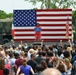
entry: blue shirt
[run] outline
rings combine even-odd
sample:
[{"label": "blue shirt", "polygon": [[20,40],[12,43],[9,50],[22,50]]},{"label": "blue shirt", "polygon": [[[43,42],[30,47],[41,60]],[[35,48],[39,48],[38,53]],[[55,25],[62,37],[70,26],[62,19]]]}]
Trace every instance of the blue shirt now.
[{"label": "blue shirt", "polygon": [[39,27],[37,27],[35,28],[34,29],[35,32],[40,32],[41,30],[41,28]]},{"label": "blue shirt", "polygon": [[22,65],[20,66],[21,72],[22,73],[26,75],[30,75],[30,72],[31,66],[28,65],[24,66]]}]

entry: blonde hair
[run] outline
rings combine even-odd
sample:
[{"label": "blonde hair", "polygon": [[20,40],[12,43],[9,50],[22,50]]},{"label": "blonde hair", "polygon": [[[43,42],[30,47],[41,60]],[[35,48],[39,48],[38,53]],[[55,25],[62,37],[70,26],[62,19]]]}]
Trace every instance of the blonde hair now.
[{"label": "blonde hair", "polygon": [[69,59],[67,58],[64,59],[64,60],[68,70],[69,69],[70,69],[72,65],[71,64]]},{"label": "blonde hair", "polygon": [[25,51],[21,51],[20,54],[20,56],[24,56],[25,53],[23,52]]}]

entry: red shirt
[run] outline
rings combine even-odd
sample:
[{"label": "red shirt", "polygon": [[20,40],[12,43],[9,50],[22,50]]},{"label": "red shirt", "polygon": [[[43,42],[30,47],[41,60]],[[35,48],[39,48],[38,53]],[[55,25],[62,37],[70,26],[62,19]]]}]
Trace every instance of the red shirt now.
[{"label": "red shirt", "polygon": [[3,70],[0,70],[0,75],[4,75]]},{"label": "red shirt", "polygon": [[15,63],[17,66],[18,67],[22,65],[22,60],[23,59],[19,58],[15,61]]}]

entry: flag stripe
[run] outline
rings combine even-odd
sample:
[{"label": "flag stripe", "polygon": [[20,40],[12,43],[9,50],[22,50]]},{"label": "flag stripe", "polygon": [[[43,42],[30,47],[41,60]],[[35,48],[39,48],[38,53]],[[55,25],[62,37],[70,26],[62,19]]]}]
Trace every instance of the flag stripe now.
[{"label": "flag stripe", "polygon": [[71,11],[65,11],[64,13],[60,11],[54,12],[56,11],[53,12],[52,10],[51,13],[49,12],[44,11],[42,12],[37,12],[37,14],[43,14],[41,13],[45,14],[71,14]]},{"label": "flag stripe", "polygon": [[[58,38],[59,39],[63,39],[67,37],[65,36],[55,36],[57,37],[53,36],[50,36],[46,37],[48,36],[44,36],[40,39],[54,39],[52,38],[57,39]],[[24,38],[30,39],[34,39],[36,37],[32,36],[31,37],[27,36],[15,36],[14,39],[26,39]],[[69,39],[73,38],[71,37],[70,35]]]},{"label": "flag stripe", "polygon": [[[39,17],[41,16],[37,17],[37,21],[39,19],[67,19],[67,16],[46,16],[48,17],[44,16]],[[71,15],[70,17],[69,15],[69,19],[72,19]]]},{"label": "flag stripe", "polygon": [[[67,27],[65,26],[42,26],[42,29],[65,29]],[[34,27],[28,27],[30,28],[26,27],[14,27],[14,29],[34,29]],[[72,29],[71,25],[69,28],[70,29]]]},{"label": "flag stripe", "polygon": [[[46,37],[51,36],[65,36],[65,34],[42,34],[42,36],[48,36]],[[34,34],[15,34],[15,36],[34,36]],[[69,34],[69,36],[72,36],[72,34]]]},{"label": "flag stripe", "polygon": [[[53,22],[56,21],[60,21],[58,22],[62,21],[65,22],[67,20],[63,19],[39,19],[36,21],[49,21],[47,22],[51,21]],[[69,19],[69,21],[72,21],[72,19]]]},{"label": "flag stripe", "polygon": [[[41,24],[41,26],[54,26],[52,27],[57,26],[67,26],[64,24]],[[72,26],[72,24],[69,24],[69,26]]]},{"label": "flag stripe", "polygon": [[[66,29],[47,29],[49,30],[46,29],[42,29],[42,31],[66,31]],[[14,31],[17,32],[22,31],[20,32],[28,31],[28,29],[24,30],[26,29],[18,29]],[[30,31],[35,31],[32,29],[30,29]],[[72,31],[72,29],[69,29],[69,31]]]},{"label": "flag stripe", "polygon": [[38,14],[36,15],[41,17],[42,16],[72,16],[72,14]]},{"label": "flag stripe", "polygon": [[[54,33],[59,34],[66,34],[66,31],[60,31],[62,32],[58,31],[51,31],[53,32],[49,31],[42,31],[41,34],[46,34],[44,33],[49,34],[56,34]],[[30,34],[30,31],[26,32],[27,31],[23,32],[22,31],[20,32],[15,32],[15,34]],[[31,31],[31,34],[35,34],[35,32],[33,31]],[[69,33],[72,33],[70,30]]]}]

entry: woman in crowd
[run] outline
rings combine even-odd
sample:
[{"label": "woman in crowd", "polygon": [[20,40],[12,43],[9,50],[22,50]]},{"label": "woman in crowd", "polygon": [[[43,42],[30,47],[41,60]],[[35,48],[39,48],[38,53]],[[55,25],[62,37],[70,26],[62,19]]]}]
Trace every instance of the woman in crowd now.
[{"label": "woman in crowd", "polygon": [[[19,75],[19,73],[24,75],[30,75],[30,71],[33,75],[34,73],[34,72],[31,66],[27,65],[27,59],[23,58],[23,61],[21,67],[20,65],[17,71],[17,74],[15,75]],[[20,73],[20,72],[21,72],[22,73]]]},{"label": "woman in crowd", "polygon": [[[0,53],[0,75],[9,75],[10,63],[9,59],[5,57],[5,56]],[[5,59],[6,59],[8,63],[5,65]]]}]

